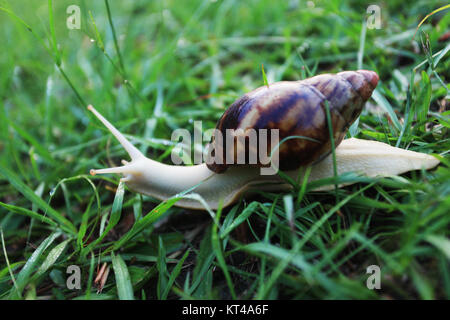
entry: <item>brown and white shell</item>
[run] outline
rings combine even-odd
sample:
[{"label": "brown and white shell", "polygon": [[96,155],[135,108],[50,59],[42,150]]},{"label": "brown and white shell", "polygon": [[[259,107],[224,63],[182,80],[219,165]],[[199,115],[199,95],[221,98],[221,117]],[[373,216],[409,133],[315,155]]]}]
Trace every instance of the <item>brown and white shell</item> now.
[{"label": "brown and white shell", "polygon": [[[286,139],[279,147],[279,169],[284,170],[292,170],[319,160],[331,152],[331,141],[327,121],[325,100],[329,105],[335,144],[336,148],[344,137],[350,125],[354,122],[361,112],[365,102],[369,99],[379,80],[378,76],[375,72],[366,70],[346,71],[335,74],[323,74],[299,81],[282,81],[258,88],[246,94],[232,104],[224,113],[217,123],[216,129],[225,137],[227,129],[242,129],[245,141],[245,146],[236,143],[236,139],[228,146],[226,139],[218,139],[213,135],[209,148],[207,163],[208,168],[217,173],[222,173],[231,165],[238,165],[237,156],[243,149],[246,154],[244,163],[248,163],[249,155],[253,148],[248,143],[247,129],[268,129],[268,155],[275,146],[270,146],[270,129],[279,129],[279,141],[291,136],[304,137],[300,138]],[[259,161],[254,165],[261,166]]]}]

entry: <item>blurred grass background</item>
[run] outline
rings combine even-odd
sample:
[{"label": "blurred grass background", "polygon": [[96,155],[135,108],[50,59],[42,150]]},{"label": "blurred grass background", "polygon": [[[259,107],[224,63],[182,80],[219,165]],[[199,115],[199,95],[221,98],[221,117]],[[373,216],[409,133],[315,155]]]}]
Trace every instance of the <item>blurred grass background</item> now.
[{"label": "blurred grass background", "polygon": [[[0,178],[0,225],[4,242],[0,260],[0,298],[59,299],[86,298],[90,299],[137,298],[141,299],[208,298],[331,299],[339,298],[402,299],[450,298],[450,216],[450,172],[448,168],[449,88],[448,38],[450,15],[446,9],[429,18],[412,41],[418,23],[429,13],[447,3],[440,1],[390,2],[340,1],[140,1],[4,1],[0,1]],[[154,209],[160,202],[125,191],[118,183],[119,177],[87,177],[89,169],[117,165],[126,155],[119,145],[85,109],[91,103],[151,158],[170,163],[171,132],[178,127],[193,131],[193,120],[202,120],[204,129],[212,128],[227,106],[244,93],[262,85],[261,64],[270,82],[301,79],[315,74],[362,68],[377,71],[381,82],[351,135],[382,141],[413,150],[440,155],[444,158],[438,169],[354,185],[340,190],[339,203],[333,193],[300,192],[300,186],[283,199],[284,194],[263,194],[243,200],[222,212],[219,231],[207,213],[192,212],[163,204]],[[67,266],[74,264],[82,268],[82,290],[68,290],[65,283]],[[382,269],[382,290],[366,289],[366,268],[375,263]],[[102,292],[96,295],[91,281],[104,261],[113,268]],[[365,28],[367,6],[377,3],[381,10],[381,29]],[[76,4],[81,8],[81,30],[68,30],[66,7]],[[294,226],[289,228],[289,215]]]}]

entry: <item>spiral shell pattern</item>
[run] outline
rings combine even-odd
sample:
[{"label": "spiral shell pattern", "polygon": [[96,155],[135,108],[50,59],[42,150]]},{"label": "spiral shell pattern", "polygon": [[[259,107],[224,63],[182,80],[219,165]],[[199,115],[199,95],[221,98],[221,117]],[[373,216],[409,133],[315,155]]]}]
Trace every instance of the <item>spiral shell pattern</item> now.
[{"label": "spiral shell pattern", "polygon": [[[351,124],[355,121],[361,112],[365,102],[369,99],[378,82],[378,76],[374,71],[360,70],[356,71],[346,71],[335,74],[323,74],[299,81],[282,81],[258,88],[244,95],[233,103],[224,113],[217,123],[216,129],[225,137],[227,129],[242,129],[245,141],[245,145],[236,144],[236,139],[228,146],[225,138],[219,141],[213,134],[210,144],[210,156],[207,160],[208,168],[217,173],[222,173],[231,165],[239,165],[236,158],[239,152],[245,152],[246,164],[249,158],[249,152],[255,152],[255,146],[249,145],[247,133],[249,129],[268,129],[269,136],[267,140],[269,152],[277,146],[270,145],[270,129],[279,129],[279,141],[291,136],[304,137],[285,140],[279,147],[279,169],[284,170],[292,170],[319,160],[331,153],[331,141],[327,121],[325,101],[328,101],[335,145],[339,145]],[[218,155],[222,157],[223,163],[214,160]],[[229,150],[235,151],[230,155]],[[256,166],[263,165],[258,162]]]}]

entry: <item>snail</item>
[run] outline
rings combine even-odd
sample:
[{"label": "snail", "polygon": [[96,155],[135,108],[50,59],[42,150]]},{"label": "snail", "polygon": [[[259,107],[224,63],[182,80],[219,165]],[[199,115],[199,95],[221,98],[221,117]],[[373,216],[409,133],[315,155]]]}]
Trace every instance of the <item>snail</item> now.
[{"label": "snail", "polygon": [[[254,90],[238,99],[227,109],[219,120],[214,134],[208,147],[209,152],[206,163],[189,166],[169,165],[155,161],[146,157],[91,105],[87,107],[118,140],[131,158],[130,162],[122,160],[123,166],[103,169],[91,169],[91,175],[117,173],[123,175],[122,181],[133,191],[150,196],[163,201],[191,189],[202,198],[211,209],[228,206],[234,203],[246,192],[253,188],[272,191],[290,188],[278,174],[260,174],[268,165],[259,159],[251,164],[241,164],[236,161],[240,152],[245,152],[244,159],[249,160],[256,145],[249,146],[249,137],[247,133],[252,129],[265,129],[276,130],[282,143],[276,145],[268,143],[267,151],[271,152],[277,149],[279,169],[296,181],[303,167],[311,166],[308,182],[334,176],[330,131],[327,120],[331,120],[333,140],[336,146],[335,150],[337,174],[353,172],[369,177],[398,175],[411,170],[430,169],[438,164],[439,160],[427,154],[397,148],[381,142],[353,138],[344,139],[348,128],[360,114],[365,103],[370,97],[378,82],[378,76],[374,71],[359,70],[342,72],[335,74],[325,74],[298,81],[281,81]],[[176,202],[175,206],[192,209],[205,209],[205,204],[192,197],[183,197]],[[220,144],[217,133],[224,133],[229,129],[241,129],[238,135],[224,144]],[[319,190],[333,189],[335,185],[321,186]],[[327,119],[327,107],[330,112]]]}]

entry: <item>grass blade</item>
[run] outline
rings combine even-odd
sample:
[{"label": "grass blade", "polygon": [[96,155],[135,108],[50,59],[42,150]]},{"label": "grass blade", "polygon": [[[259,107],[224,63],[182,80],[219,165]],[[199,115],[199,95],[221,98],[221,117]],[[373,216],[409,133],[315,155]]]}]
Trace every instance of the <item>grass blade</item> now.
[{"label": "grass blade", "polygon": [[[333,171],[335,180],[337,180],[338,173],[337,172],[337,166],[335,150],[336,146],[335,145],[333,130],[331,117],[330,108],[328,100],[325,100],[325,105],[327,121],[327,124],[329,132],[329,136],[331,144],[331,148],[333,165]],[[335,182],[335,186],[336,204],[339,200],[338,193],[338,186],[337,182]]]},{"label": "grass blade", "polygon": [[220,238],[223,239],[233,230],[247,219],[256,209],[259,205],[259,202],[252,202],[240,213],[236,219],[231,222],[231,224],[226,227],[220,235]]},{"label": "grass blade", "polygon": [[112,33],[114,42],[115,49],[118,56],[120,66],[121,66],[122,71],[126,78],[126,74],[125,70],[122,56],[119,48],[116,34],[113,22],[111,17],[111,13],[108,0],[105,0],[105,7],[106,5],[108,19]]},{"label": "grass blade", "polygon": [[110,216],[108,224],[99,237],[85,248],[84,249],[83,255],[92,250],[95,246],[101,242],[104,238],[120,220],[122,209],[124,193],[124,183],[120,182],[117,189],[112,207]]},{"label": "grass blade", "polygon": [[154,222],[158,219],[164,214],[165,214],[167,210],[173,206],[180,198],[172,198],[161,203],[142,218],[136,222],[130,230],[110,248],[107,250],[116,250],[126,243],[126,242],[130,240],[148,226]]},{"label": "grass blade", "polygon": [[420,84],[420,89],[416,98],[414,105],[414,109],[416,113],[418,119],[421,124],[422,122],[421,131],[425,131],[426,120],[431,100],[431,83],[429,78],[426,72],[422,70],[422,78]]},{"label": "grass blade", "polygon": [[220,218],[221,210],[216,213],[216,221],[217,223],[213,223],[212,229],[212,233],[211,237],[212,245],[213,250],[216,256],[216,258],[223,272],[227,282],[232,298],[236,300],[236,295],[234,287],[233,282],[229,273],[228,268],[223,255],[222,247],[221,242],[218,235],[218,224]]},{"label": "grass blade", "polygon": [[35,212],[28,209],[12,205],[6,204],[0,201],[0,205],[11,212],[22,215],[30,217],[30,218],[38,220],[38,221],[46,223],[52,226],[56,227],[59,225],[51,219]]},{"label": "grass blade", "polygon": [[115,276],[118,295],[120,300],[134,300],[134,296],[133,289],[130,276],[126,265],[124,261],[120,255],[115,256],[114,253],[111,253],[111,257]]},{"label": "grass blade", "polygon": [[76,230],[72,223],[61,215],[58,211],[55,210],[43,200],[35,194],[35,192],[22,182],[17,175],[8,169],[0,165],[0,174],[4,176],[22,195],[55,220],[59,222],[62,229],[68,232],[73,235],[76,233]]},{"label": "grass blade", "polygon": [[372,98],[387,112],[395,127],[400,133],[401,129],[401,125],[396,114],[395,113],[392,106],[391,105],[387,100],[380,92],[378,89],[375,89],[373,93]]},{"label": "grass blade", "polygon": [[44,252],[60,234],[59,232],[55,232],[45,239],[33,253],[19,273],[16,280],[17,284],[17,290],[12,289],[12,291],[10,295],[10,299],[16,299],[20,297],[30,278],[31,274],[34,270],[39,261],[40,258]]},{"label": "grass blade", "polygon": [[56,40],[55,28],[53,16],[52,0],[48,0],[48,9],[49,19],[50,31],[52,39],[52,46],[54,54],[55,62],[59,67],[61,64],[61,59],[60,52],[59,52]]},{"label": "grass blade", "polygon": [[21,297],[21,293],[18,286],[12,270],[15,265],[21,264],[21,262],[18,262],[12,265],[10,265],[4,239],[3,229],[0,228],[0,232],[2,247],[6,262],[7,265],[1,273],[0,271],[0,280],[3,276],[4,273],[5,275],[8,271],[10,274],[11,278],[14,285],[14,289],[15,289],[19,297]]},{"label": "grass blade", "polygon": [[446,257],[450,260],[450,240],[442,236],[433,235],[429,235],[425,237],[426,242],[427,241],[443,252]]},{"label": "grass blade", "polygon": [[167,277],[166,251],[161,237],[158,237],[158,256],[157,263],[158,273],[157,294],[158,299],[162,299],[163,294],[161,292],[166,291],[168,282]]},{"label": "grass blade", "polygon": [[36,273],[33,277],[33,280],[44,274],[52,265],[54,265],[57,260],[63,252],[67,245],[73,239],[67,239],[56,246],[50,251],[45,260],[41,265]]},{"label": "grass blade", "polygon": [[269,88],[269,85],[266,74],[264,69],[264,65],[262,63],[261,67],[263,79],[264,85],[268,87],[266,88]]},{"label": "grass blade", "polygon": [[190,252],[188,249],[183,256],[174,268],[170,276],[164,291],[163,292],[160,299],[165,300],[167,297],[169,292],[172,287],[173,283],[180,273],[184,262],[188,256]]},{"label": "grass blade", "polygon": [[16,125],[11,121],[8,122],[22,138],[29,142],[44,159],[50,163],[54,162],[55,161],[52,156],[47,150],[47,149],[40,144],[35,137],[34,137],[23,129]]}]

